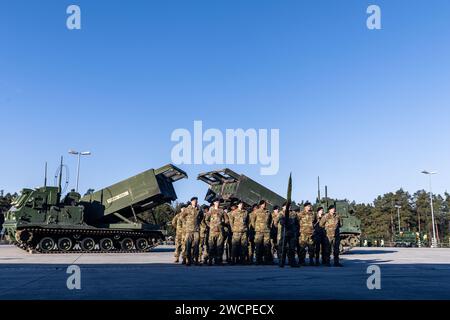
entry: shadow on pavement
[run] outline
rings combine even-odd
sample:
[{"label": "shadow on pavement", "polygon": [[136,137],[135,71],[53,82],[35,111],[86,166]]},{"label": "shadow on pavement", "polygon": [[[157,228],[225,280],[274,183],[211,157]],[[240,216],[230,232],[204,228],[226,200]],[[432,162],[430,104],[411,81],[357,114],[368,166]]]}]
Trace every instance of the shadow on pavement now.
[{"label": "shadow on pavement", "polygon": [[[77,264],[81,271],[81,290],[67,290],[66,282],[71,275],[67,273],[68,264],[37,264],[9,263],[1,265],[0,280],[0,299],[85,299],[190,300],[229,299],[248,300],[252,299],[329,300],[365,300],[406,299],[410,300],[437,299],[450,299],[450,264],[446,263],[407,264],[378,259],[363,259],[351,260],[343,257],[344,268],[328,267],[309,267],[294,268],[286,267],[282,269],[275,265],[269,266],[226,266],[220,267],[196,266],[188,267],[178,264],[165,263],[131,264]],[[367,286],[368,279],[372,274],[367,272],[369,265],[376,265],[380,267],[381,290],[369,290]]]},{"label": "shadow on pavement", "polygon": [[370,250],[364,250],[352,249],[351,251],[347,252],[342,256],[349,255],[356,255],[360,254],[362,255],[379,254],[386,254],[399,252],[396,250],[376,250],[378,249]]}]

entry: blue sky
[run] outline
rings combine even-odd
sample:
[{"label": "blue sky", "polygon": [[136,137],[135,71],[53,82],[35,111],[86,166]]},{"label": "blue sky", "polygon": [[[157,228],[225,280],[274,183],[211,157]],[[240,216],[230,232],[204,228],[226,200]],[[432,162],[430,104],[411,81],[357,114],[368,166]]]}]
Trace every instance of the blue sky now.
[{"label": "blue sky", "polygon": [[[427,187],[427,179],[419,173],[424,168],[440,171],[432,180],[435,191],[441,193],[448,189],[450,148],[448,144],[450,133],[450,3],[444,0],[428,1],[273,1],[265,0],[175,1],[15,1],[0,0],[0,103],[1,119],[0,190],[13,191],[42,184],[43,166],[48,160],[51,176],[56,169],[60,155],[64,155],[71,172],[70,185],[75,185],[76,161],[67,155],[68,148],[92,151],[93,156],[82,161],[80,188],[83,192],[90,187],[98,189],[145,170],[169,163],[173,142],[169,141],[172,131],[178,128],[193,129],[193,120],[202,120],[205,128],[280,128],[280,171],[276,176],[259,176],[259,165],[230,166],[284,195],[289,171],[293,171],[295,200],[315,198],[317,175],[328,185],[332,196],[370,202],[378,195],[402,187],[411,192]],[[175,184],[180,200],[185,200],[194,194],[203,197],[207,186],[195,179],[199,172],[217,169],[224,166],[186,165],[181,167],[190,174],[190,179]],[[80,5],[82,13],[82,30],[70,31],[66,28],[66,9],[69,4]],[[382,30],[372,31],[366,28],[366,8],[371,4],[380,5],[382,14]]]}]

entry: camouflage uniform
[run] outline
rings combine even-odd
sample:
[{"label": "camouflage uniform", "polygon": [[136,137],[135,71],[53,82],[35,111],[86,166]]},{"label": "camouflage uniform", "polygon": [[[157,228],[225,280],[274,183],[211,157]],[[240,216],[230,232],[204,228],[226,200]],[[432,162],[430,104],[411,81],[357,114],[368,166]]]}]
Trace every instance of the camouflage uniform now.
[{"label": "camouflage uniform", "polygon": [[199,260],[205,263],[207,263],[208,259],[208,239],[209,229],[207,224],[206,223],[206,219],[208,212],[203,218],[200,224],[199,243]]},{"label": "camouflage uniform", "polygon": [[[278,250],[279,262],[280,266],[285,266],[286,255],[288,258],[288,262],[292,267],[297,266],[295,259],[295,251],[297,247],[298,224],[298,218],[296,213],[292,211],[289,212],[289,216],[288,225],[286,229],[286,233],[284,234],[285,230],[285,211],[279,212],[278,221],[278,240],[279,246]],[[285,234],[284,244],[284,249],[283,246],[283,236]]]},{"label": "camouflage uniform", "polygon": [[306,259],[306,252],[308,249],[309,262],[312,266],[314,263],[314,243],[313,239],[314,227],[314,221],[315,217],[314,212],[310,211],[310,212],[303,211],[298,214],[299,230],[299,239],[298,246],[299,244],[298,250],[299,248],[298,255],[300,264],[304,264]]},{"label": "camouflage uniform", "polygon": [[237,209],[232,211],[230,215],[230,223],[232,234],[232,250],[231,255],[232,263],[242,263],[246,260],[248,244],[248,234],[247,236],[248,228],[248,215],[247,211]]},{"label": "camouflage uniform", "polygon": [[230,212],[224,212],[225,217],[224,230],[224,239],[223,239],[225,255],[226,256],[226,260],[229,264],[231,261],[232,239],[232,232],[231,227],[229,221],[230,216]]},{"label": "camouflage uniform", "polygon": [[316,265],[320,265],[320,253],[322,256],[322,263],[325,263],[326,258],[325,257],[326,249],[325,232],[324,228],[320,226],[319,221],[320,223],[320,218],[317,218],[314,224],[314,232],[313,236],[315,251],[315,261]]},{"label": "camouflage uniform", "polygon": [[212,207],[209,212],[206,218],[206,222],[209,227],[209,240],[208,238],[209,247],[208,262],[211,266],[213,258],[216,264],[221,264],[223,256],[223,242],[224,238],[223,234],[224,232],[223,228],[226,221],[226,215],[222,209],[216,209]]},{"label": "camouflage uniform", "polygon": [[271,218],[271,214],[265,209],[258,209],[254,212],[252,225],[254,226],[255,233],[256,259],[258,265],[263,262],[267,264],[271,262],[270,235]]},{"label": "camouflage uniform", "polygon": [[277,214],[274,210],[271,215],[272,216],[271,233],[271,241],[272,255],[274,258],[275,254],[276,252],[279,259],[278,246],[278,222],[280,213],[278,210]]},{"label": "camouflage uniform", "polygon": [[182,217],[182,213],[181,212],[177,214],[176,214],[172,220],[172,226],[176,229],[175,244],[175,251],[174,255],[176,264],[178,262],[179,262],[180,253],[184,262],[185,261],[184,238],[183,221]]},{"label": "camouflage uniform", "polygon": [[334,263],[335,265],[339,264],[339,258],[340,236],[339,232],[340,224],[340,218],[337,213],[333,214],[327,213],[321,218],[320,222],[320,226],[324,228],[325,232],[326,254],[325,255],[326,259],[325,262],[328,266],[330,263],[331,251],[333,251]]},{"label": "camouflage uniform", "polygon": [[190,204],[185,210],[182,216],[183,217],[185,236],[185,253],[187,261],[187,265],[191,265],[194,257],[195,263],[198,264],[199,250],[199,238],[200,224],[202,220],[202,213],[198,207],[194,207]]},{"label": "camouflage uniform", "polygon": [[249,219],[248,238],[248,262],[253,264],[253,260],[255,251],[255,230],[253,222],[254,220],[255,210],[254,210],[249,213]]}]

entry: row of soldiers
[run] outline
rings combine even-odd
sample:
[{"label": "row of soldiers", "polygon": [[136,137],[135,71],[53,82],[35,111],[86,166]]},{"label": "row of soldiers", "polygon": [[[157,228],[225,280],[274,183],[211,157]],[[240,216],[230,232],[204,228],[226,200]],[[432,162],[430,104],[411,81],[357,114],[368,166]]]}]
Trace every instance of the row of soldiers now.
[{"label": "row of soldiers", "polygon": [[225,250],[226,261],[230,264],[273,264],[275,255],[277,256],[279,265],[283,267],[287,259],[290,266],[295,267],[306,264],[306,254],[308,253],[310,266],[320,266],[320,253],[322,257],[322,264],[331,266],[331,255],[333,251],[334,266],[342,266],[339,261],[339,235],[340,219],[333,205],[328,207],[328,212],[324,214],[324,207],[319,207],[315,213],[310,202],[305,202],[303,211],[297,210],[293,211],[289,210],[288,218],[286,221],[286,203],[280,208],[276,206],[269,212],[266,201],[262,200],[258,205],[253,206],[249,212],[244,209],[244,203],[239,200],[231,205],[229,210],[221,208],[222,200],[218,198],[214,199],[211,207],[206,206],[198,207],[198,197],[193,197],[189,204],[182,206],[180,212],[173,217],[172,224],[176,230],[175,247],[175,263],[179,263],[181,257],[182,263],[188,266],[193,264],[222,265]]}]

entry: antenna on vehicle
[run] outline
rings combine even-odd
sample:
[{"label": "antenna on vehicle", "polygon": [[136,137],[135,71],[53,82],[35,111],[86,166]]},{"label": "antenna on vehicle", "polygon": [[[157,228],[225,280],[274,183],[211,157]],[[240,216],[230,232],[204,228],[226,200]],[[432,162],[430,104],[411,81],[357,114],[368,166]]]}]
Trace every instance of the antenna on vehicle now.
[{"label": "antenna on vehicle", "polygon": [[47,162],[45,162],[45,172],[44,183],[44,187],[48,186],[47,185]]},{"label": "antenna on vehicle", "polygon": [[329,187],[325,186],[325,197],[326,203],[327,209],[329,205],[328,204],[328,188]]},{"label": "antenna on vehicle", "polygon": [[61,156],[60,167],[59,177],[58,184],[58,192],[61,193],[62,191],[62,178],[63,162],[63,156]]},{"label": "antenna on vehicle", "polygon": [[318,195],[317,202],[320,202],[321,198],[320,189],[320,176],[318,176],[318,181],[317,179],[318,185]]}]

